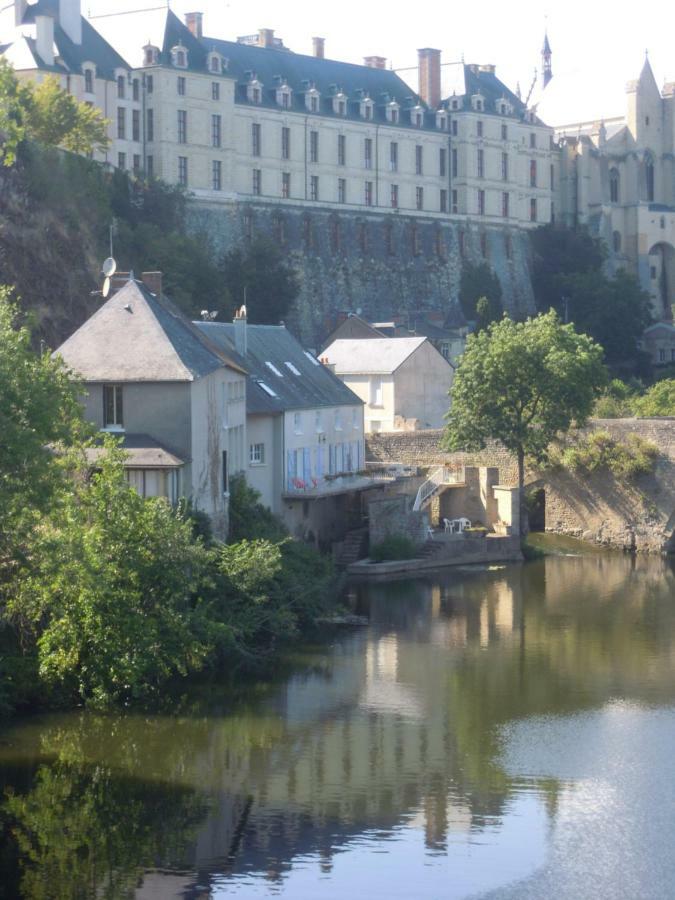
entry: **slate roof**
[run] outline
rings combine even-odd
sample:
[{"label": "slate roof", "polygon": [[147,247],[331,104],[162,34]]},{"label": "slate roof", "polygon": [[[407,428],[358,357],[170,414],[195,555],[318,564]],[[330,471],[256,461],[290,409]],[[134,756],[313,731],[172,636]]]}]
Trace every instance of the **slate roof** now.
[{"label": "slate roof", "polygon": [[[304,349],[284,326],[256,325],[247,326],[247,352],[245,357],[237,357],[250,375],[247,381],[247,413],[252,414],[278,414],[288,410],[357,405],[363,403],[335,374]],[[226,350],[230,349],[234,340],[234,325],[230,323],[196,322],[196,326],[211,341]],[[261,382],[274,392],[274,398],[261,386]],[[282,376],[277,375],[266,363],[270,362]],[[287,365],[288,361],[300,374],[295,374]]]},{"label": "slate roof", "polygon": [[224,366],[244,371],[227,351],[210,343],[165,297],[159,298],[152,294],[139,282],[130,280],[56,350],[72,371],[88,382],[192,382]]},{"label": "slate roof", "polygon": [[[120,433],[121,448],[128,454],[124,464],[126,468],[144,468],[167,469],[178,468],[184,464],[184,460],[173,453],[153,438],[145,434],[134,434]],[[86,450],[87,461],[95,464],[105,451],[103,447],[91,447]]]},{"label": "slate roof", "polygon": [[461,109],[471,110],[471,97],[476,94],[482,95],[486,99],[484,114],[498,114],[497,103],[501,100],[507,100],[513,107],[515,115],[522,116],[527,109],[526,104],[497,77],[496,73],[478,65],[461,63],[442,64],[441,71],[441,88],[445,105],[451,98],[460,99]]},{"label": "slate roof", "polygon": [[350,339],[337,340],[323,351],[330,363],[334,365],[337,375],[350,374],[392,374],[428,339],[424,337],[396,338]]}]

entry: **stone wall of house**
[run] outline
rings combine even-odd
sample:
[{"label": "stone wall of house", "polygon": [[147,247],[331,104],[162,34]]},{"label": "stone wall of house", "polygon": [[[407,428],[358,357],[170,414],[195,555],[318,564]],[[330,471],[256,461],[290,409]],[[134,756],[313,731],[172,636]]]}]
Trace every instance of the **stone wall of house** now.
[{"label": "stone wall of house", "polygon": [[[654,472],[640,477],[633,482],[618,478],[608,471],[586,475],[564,471],[545,472],[527,471],[527,485],[532,488],[541,487],[545,493],[545,526],[547,531],[576,537],[610,547],[648,552],[675,551],[675,418],[594,420],[587,427],[605,430],[620,440],[633,432],[657,445],[659,452]],[[375,461],[403,462],[407,464],[430,467],[441,464],[499,466],[501,484],[514,485],[517,481],[516,460],[501,446],[494,444],[477,454],[450,453],[440,448],[441,430],[415,433],[373,434],[367,437],[367,459]]]},{"label": "stone wall of house", "polygon": [[462,263],[465,259],[476,263],[486,261],[494,269],[502,284],[504,306],[513,316],[535,311],[530,275],[530,243],[527,231],[499,226],[484,226],[464,221],[383,212],[329,208],[306,205],[291,206],[267,203],[206,202],[195,198],[188,206],[188,228],[208,241],[217,256],[257,234],[267,235],[284,247],[297,272],[301,288],[296,308],[286,323],[310,346],[315,346],[334,327],[336,314],[342,310],[357,312],[377,320],[395,313],[418,312],[424,309],[448,312],[457,305]]},{"label": "stone wall of house", "polygon": [[371,500],[368,505],[369,539],[371,548],[382,542],[386,538],[390,536],[399,536],[408,538],[415,544],[421,544],[426,540],[429,521],[427,513],[423,511],[413,511],[412,506],[415,498],[408,494],[400,494]]}]

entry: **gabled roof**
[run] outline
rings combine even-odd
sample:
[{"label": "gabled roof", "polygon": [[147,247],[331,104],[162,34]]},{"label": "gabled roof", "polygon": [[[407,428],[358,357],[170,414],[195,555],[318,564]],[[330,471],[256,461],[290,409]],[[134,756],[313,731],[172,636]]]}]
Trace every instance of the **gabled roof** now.
[{"label": "gabled roof", "polygon": [[[121,448],[126,452],[127,456],[124,463],[125,468],[162,469],[175,469],[184,465],[184,460],[179,457],[153,438],[145,434],[136,434],[123,433],[119,435]],[[96,463],[105,452],[104,447],[89,447],[86,451],[87,461],[92,464]]]},{"label": "gabled roof", "polygon": [[230,355],[212,344],[165,298],[159,298],[152,294],[139,282],[130,280],[71,336],[57,350],[69,367],[86,382],[189,382],[197,380],[224,366],[243,371]]},{"label": "gabled roof", "polygon": [[[284,326],[249,325],[247,327],[247,351],[245,357],[239,357],[249,374],[247,385],[247,413],[252,414],[277,414],[288,410],[357,405],[363,403],[330,369],[319,363],[313,355],[306,351]],[[234,339],[234,325],[230,323],[196,322],[196,326],[211,341],[224,349],[231,349]],[[286,363],[291,363],[297,374]]]},{"label": "gabled roof", "polygon": [[424,337],[353,339],[337,340],[322,353],[335,368],[336,374],[392,374],[416,351],[428,340]]},{"label": "gabled roof", "polygon": [[501,100],[505,100],[512,105],[515,115],[520,116],[526,111],[526,104],[498,78],[493,67],[461,63],[442,64],[441,71],[441,86],[445,103],[454,98],[460,100],[462,109],[471,110],[471,96],[479,94],[485,98],[485,113],[498,114],[497,103]]},{"label": "gabled roof", "polygon": [[377,337],[382,337],[385,335],[371,324],[356,314],[349,314],[322,342],[324,346],[328,346],[338,339],[359,339]]}]

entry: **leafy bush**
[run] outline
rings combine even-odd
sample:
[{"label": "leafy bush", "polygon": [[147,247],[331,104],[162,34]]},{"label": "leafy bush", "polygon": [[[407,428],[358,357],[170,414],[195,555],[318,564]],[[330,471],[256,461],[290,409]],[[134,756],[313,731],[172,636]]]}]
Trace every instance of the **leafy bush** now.
[{"label": "leafy bush", "polygon": [[402,535],[388,535],[385,539],[371,548],[370,555],[371,560],[375,562],[379,562],[395,560],[402,560],[415,558],[417,551],[417,546],[413,541]]},{"label": "leafy bush", "polygon": [[648,389],[645,394],[634,401],[634,410],[636,415],[648,417],[653,416],[675,416],[675,379],[665,379],[658,382]]},{"label": "leafy bush", "polygon": [[553,447],[549,453],[549,464],[555,467],[561,467],[572,471],[593,472],[604,470],[612,472],[617,477],[631,479],[641,474],[647,474],[653,470],[658,452],[657,446],[635,434],[630,434],[625,441],[618,441],[605,431],[596,431],[568,445]]},{"label": "leafy bush", "polygon": [[631,385],[627,384],[619,379],[612,379],[596,402],[593,411],[593,417],[604,418],[618,418],[629,417],[633,415],[633,405],[636,398],[636,389]]},{"label": "leafy bush", "polygon": [[244,540],[265,539],[278,542],[289,535],[282,521],[260,502],[260,493],[250,486],[243,475],[237,475],[230,479],[229,528],[229,542],[234,543]]}]

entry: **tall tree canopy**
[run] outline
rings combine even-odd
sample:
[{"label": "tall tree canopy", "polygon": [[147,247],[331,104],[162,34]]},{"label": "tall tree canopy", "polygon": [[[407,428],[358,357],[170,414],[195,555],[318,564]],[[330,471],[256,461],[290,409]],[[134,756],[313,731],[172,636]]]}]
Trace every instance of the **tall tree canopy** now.
[{"label": "tall tree canopy", "polygon": [[246,249],[236,248],[226,255],[223,264],[223,280],[228,290],[233,306],[222,311],[229,315],[245,302],[249,321],[256,324],[277,324],[286,317],[299,293],[299,284],[295,273],[285,260],[278,246],[265,236],[257,236]]},{"label": "tall tree canopy", "polygon": [[488,264],[483,262],[479,264],[467,263],[463,265],[461,273],[459,297],[462,310],[467,320],[476,322],[478,331],[484,328],[491,322],[499,319],[503,313],[502,296],[502,289],[498,277]]},{"label": "tall tree canopy", "polygon": [[453,382],[444,444],[451,450],[475,450],[483,448],[489,439],[496,439],[517,456],[520,492],[522,498],[525,458],[544,459],[549,445],[558,433],[568,430],[573,421],[581,425],[591,413],[595,400],[606,381],[602,348],[586,335],[578,334],[571,325],[563,325],[554,311],[517,323],[506,317],[477,334],[470,335]]}]

